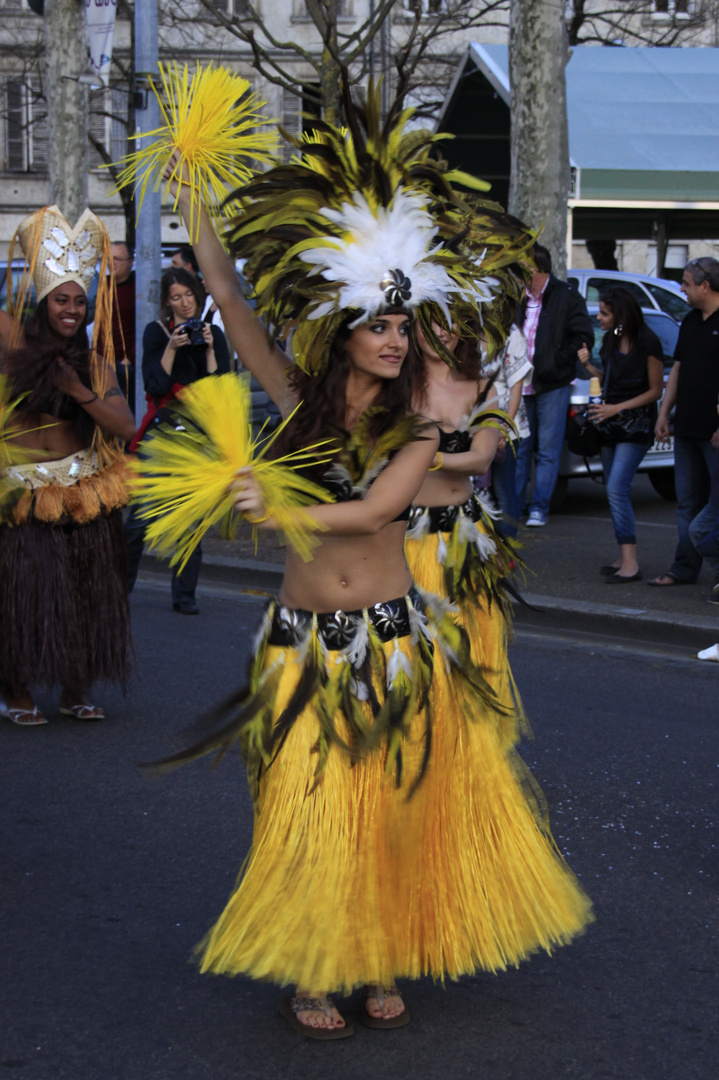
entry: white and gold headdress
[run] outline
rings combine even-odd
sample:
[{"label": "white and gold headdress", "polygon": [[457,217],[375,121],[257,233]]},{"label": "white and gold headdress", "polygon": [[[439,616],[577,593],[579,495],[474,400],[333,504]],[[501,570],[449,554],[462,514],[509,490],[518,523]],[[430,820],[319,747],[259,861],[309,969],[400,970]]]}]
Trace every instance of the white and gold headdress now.
[{"label": "white and gold headdress", "polygon": [[107,234],[102,222],[87,208],[73,229],[57,206],[53,205],[39,210],[25,218],[19,227],[16,234],[32,277],[38,303],[59,285],[75,281],[87,294],[105,247]]}]

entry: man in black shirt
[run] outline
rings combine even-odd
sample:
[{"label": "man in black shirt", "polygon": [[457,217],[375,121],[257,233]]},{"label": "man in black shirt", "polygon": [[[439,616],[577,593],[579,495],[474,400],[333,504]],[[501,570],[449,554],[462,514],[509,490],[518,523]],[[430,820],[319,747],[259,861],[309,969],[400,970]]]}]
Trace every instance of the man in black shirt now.
[{"label": "man in black shirt", "polygon": [[655,430],[658,441],[669,437],[668,415],[675,404],[674,437],[675,479],[677,497],[677,525],[679,537],[673,564],[668,572],[650,581],[649,585],[662,586],[696,582],[703,560],[691,541],[688,528],[692,520],[707,504],[710,488],[710,475],[714,450],[712,442],[718,427],[717,404],[719,397],[719,261],[708,256],[689,261],[684,271],[681,288],[693,310],[682,321],[675,353],[675,361],[668,379]]}]

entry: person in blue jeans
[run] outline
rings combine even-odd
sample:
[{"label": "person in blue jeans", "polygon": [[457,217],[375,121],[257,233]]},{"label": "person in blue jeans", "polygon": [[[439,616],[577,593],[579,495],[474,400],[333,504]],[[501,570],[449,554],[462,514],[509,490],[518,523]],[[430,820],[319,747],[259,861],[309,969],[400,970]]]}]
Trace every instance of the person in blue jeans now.
[{"label": "person in blue jeans", "polygon": [[527,527],[540,527],[547,524],[550,502],[558,476],[572,383],[576,374],[578,350],[586,343],[593,341],[593,326],[582,297],[572,286],[557,279],[551,272],[551,255],[542,245],[534,245],[534,258],[536,269],[523,302],[523,330],[533,368],[532,378],[522,391],[531,434],[519,442],[516,466],[516,488],[520,507],[524,508],[533,459],[536,451],[536,468],[535,485],[528,511]]},{"label": "person in blue jeans", "polygon": [[678,540],[673,563],[668,571],[648,583],[655,586],[670,586],[693,583],[697,580],[702,564],[702,554],[695,548],[690,535],[690,524],[707,504],[719,422],[716,408],[719,395],[719,261],[709,256],[690,260],[685,268],[681,286],[692,309],[682,321],[674,355],[674,364],[668,379],[655,430],[658,441],[669,438],[669,415],[675,405],[674,435],[675,484],[677,495],[677,522]]},{"label": "person in blue jeans", "polygon": [[579,360],[589,373],[603,379],[602,403],[590,406],[588,416],[599,428],[601,441],[600,452],[616,541],[620,549],[618,559],[600,570],[608,584],[623,584],[643,578],[637,560],[635,520],[630,496],[632,483],[639,465],[653,442],[653,431],[656,420],[656,401],[661,397],[663,386],[663,351],[657,335],[647,327],[639,304],[629,290],[619,287],[610,290],[600,298],[598,320],[604,335],[600,351],[603,373],[591,364],[589,349],[585,345],[579,352]]},{"label": "person in blue jeans", "polygon": [[[689,528],[689,537],[695,549],[700,556],[705,557],[714,575],[715,580],[707,602],[719,605],[719,429],[713,436],[712,443],[715,448],[712,466],[709,502],[691,522]],[[717,410],[719,414],[719,404]]]}]

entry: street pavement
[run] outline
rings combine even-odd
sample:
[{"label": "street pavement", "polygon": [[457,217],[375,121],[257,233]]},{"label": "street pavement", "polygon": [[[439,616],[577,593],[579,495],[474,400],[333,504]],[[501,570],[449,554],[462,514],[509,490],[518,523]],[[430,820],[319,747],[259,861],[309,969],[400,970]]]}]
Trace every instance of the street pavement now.
[{"label": "street pavement", "polygon": [[[76,724],[58,717],[53,697],[39,696],[52,723],[35,731],[0,726],[2,791],[0,921],[3,931],[0,989],[0,1074],[31,1080],[337,1080],[433,1080],[446,1074],[491,1080],[712,1080],[716,1074],[717,956],[716,856],[719,666],[694,661],[680,648],[645,650],[627,641],[596,646],[577,635],[521,633],[511,651],[513,669],[536,734],[522,749],[548,800],[555,839],[595,902],[596,921],[576,944],[494,976],[479,974],[443,988],[427,980],[405,986],[413,1022],[398,1032],[372,1032],[358,1026],[356,1037],[330,1045],[303,1041],[276,1016],[277,988],[244,980],[200,976],[190,959],[192,950],[221,910],[249,845],[253,815],[237,754],[214,770],[202,761],[156,780],[139,771],[138,763],[162,756],[186,739],[185,727],[239,682],[264,599],[226,583],[205,581],[197,619],[172,614],[167,579],[147,576],[132,599],[139,672],[124,700],[117,690],[101,693],[109,718],[102,724]],[[360,1006],[357,995],[346,1004],[350,1015]]]}]

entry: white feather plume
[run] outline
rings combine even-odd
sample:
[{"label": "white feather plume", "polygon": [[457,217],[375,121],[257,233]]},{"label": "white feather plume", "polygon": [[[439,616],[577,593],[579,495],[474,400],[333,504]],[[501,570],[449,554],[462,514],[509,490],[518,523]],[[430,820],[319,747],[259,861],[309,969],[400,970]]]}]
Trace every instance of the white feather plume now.
[{"label": "white feather plume", "polygon": [[[341,309],[357,309],[363,312],[361,321],[387,306],[387,298],[381,284],[395,267],[411,282],[411,296],[407,302],[409,308],[427,300],[435,302],[443,309],[448,325],[451,321],[448,303],[452,295],[477,302],[480,295],[477,289],[461,289],[442,265],[431,260],[432,255],[442,249],[440,244],[432,244],[438,232],[427,209],[428,198],[419,193],[408,194],[399,187],[389,208],[379,207],[375,213],[363,195],[357,191],[352,202],[345,202],[339,210],[325,208],[320,212],[340,227],[343,236],[326,236],[319,241],[320,246],[303,251],[299,257],[329,281],[337,281],[339,288],[336,297],[314,309],[308,318],[317,319]],[[393,264],[388,266],[388,253],[392,253]]]}]

